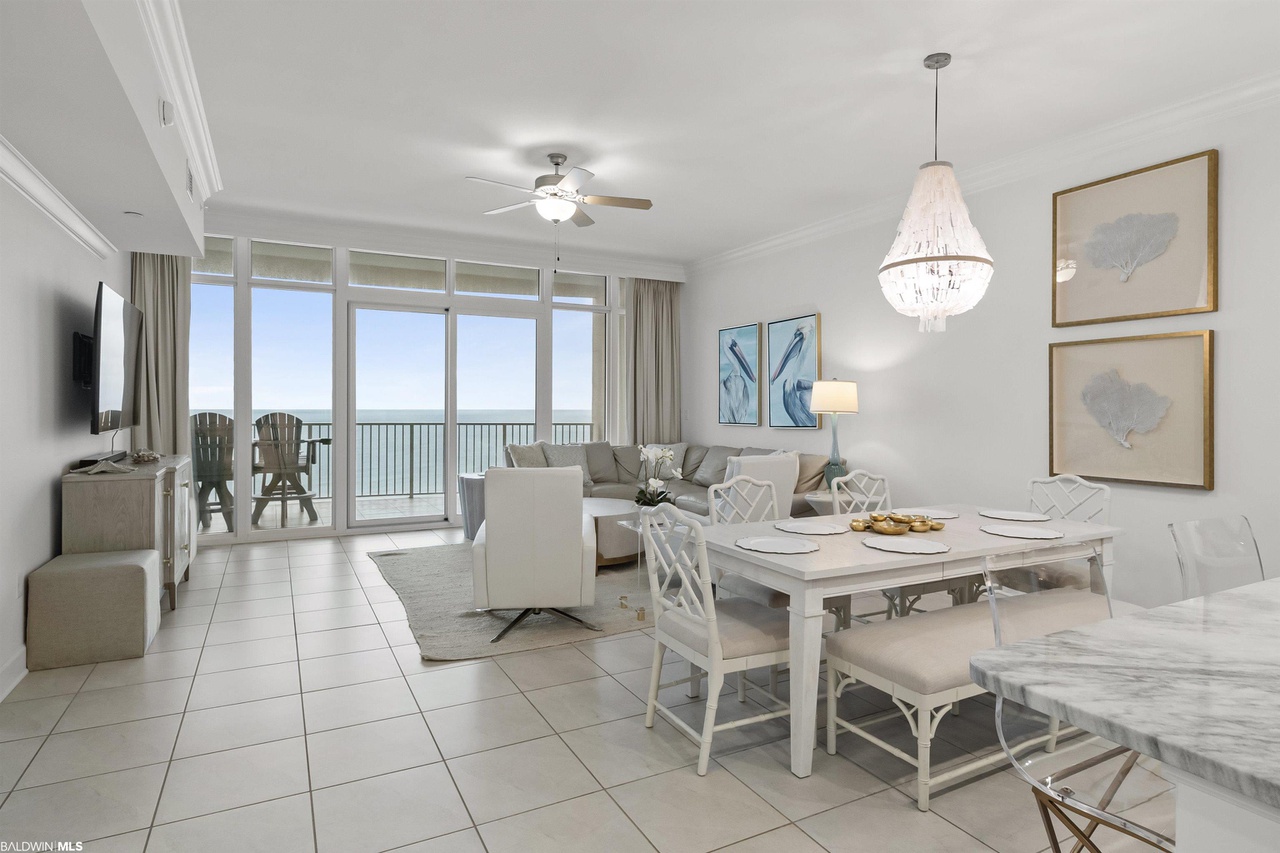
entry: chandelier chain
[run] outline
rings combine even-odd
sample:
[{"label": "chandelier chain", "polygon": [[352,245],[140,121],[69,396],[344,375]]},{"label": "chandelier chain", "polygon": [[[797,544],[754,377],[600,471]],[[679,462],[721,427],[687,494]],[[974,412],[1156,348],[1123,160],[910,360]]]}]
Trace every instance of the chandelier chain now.
[{"label": "chandelier chain", "polygon": [[934,121],[934,153],[933,160],[938,161],[938,135],[939,113],[939,73],[940,69],[935,68],[935,98]]}]

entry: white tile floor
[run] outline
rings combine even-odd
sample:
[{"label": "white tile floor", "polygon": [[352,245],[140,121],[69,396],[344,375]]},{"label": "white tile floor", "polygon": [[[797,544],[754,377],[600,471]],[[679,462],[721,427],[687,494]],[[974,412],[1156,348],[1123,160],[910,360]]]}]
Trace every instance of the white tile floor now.
[{"label": "white tile floor", "polygon": [[[397,599],[365,552],[459,541],[457,530],[239,546],[202,551],[149,653],[140,659],[32,673],[0,705],[0,841],[86,841],[90,851],[472,851],[787,851],[1040,851],[1047,847],[1029,790],[1006,769],[934,795],[932,813],[919,813],[909,795],[915,775],[909,766],[850,736],[841,737],[837,756],[815,751],[814,775],[804,781],[790,775],[787,727],[777,721],[717,733],[709,775],[695,775],[696,747],[667,723],[642,727],[652,639],[640,632],[544,651],[452,664],[423,663]],[[935,766],[995,748],[991,704],[970,699],[961,717],[945,719],[934,746]],[[1170,812],[1173,796],[1161,778],[1147,773],[1148,812]],[[872,713],[887,705],[883,697],[867,691],[842,699],[845,714]],[[703,704],[672,688],[664,698],[698,722]],[[760,711],[726,696],[719,707],[724,720]],[[893,721],[877,729],[887,740],[912,743],[906,725]]]}]

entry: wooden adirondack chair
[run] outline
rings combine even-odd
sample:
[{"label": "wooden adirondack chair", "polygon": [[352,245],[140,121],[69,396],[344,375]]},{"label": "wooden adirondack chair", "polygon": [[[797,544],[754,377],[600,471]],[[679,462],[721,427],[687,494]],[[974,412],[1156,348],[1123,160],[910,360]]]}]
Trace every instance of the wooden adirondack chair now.
[{"label": "wooden adirondack chair", "polygon": [[[253,469],[254,476],[262,475],[263,481],[262,490],[253,495],[254,505],[252,524],[258,524],[263,512],[272,500],[280,500],[282,527],[287,523],[287,506],[289,500],[296,500],[312,522],[319,520],[313,502],[315,494],[311,487],[313,467],[317,457],[317,445],[330,445],[330,438],[307,438],[304,422],[295,415],[282,412],[272,412],[254,420],[258,438],[254,443],[255,455]],[[306,476],[307,484],[303,486],[302,475]]]},{"label": "wooden adirondack chair", "polygon": [[[198,515],[201,527],[207,530],[211,524],[212,513],[216,511],[222,513],[228,532],[234,531],[234,500],[231,487],[234,477],[234,421],[227,416],[213,412],[199,412],[191,415],[193,473],[197,486]],[[210,498],[216,492],[216,501]]]}]

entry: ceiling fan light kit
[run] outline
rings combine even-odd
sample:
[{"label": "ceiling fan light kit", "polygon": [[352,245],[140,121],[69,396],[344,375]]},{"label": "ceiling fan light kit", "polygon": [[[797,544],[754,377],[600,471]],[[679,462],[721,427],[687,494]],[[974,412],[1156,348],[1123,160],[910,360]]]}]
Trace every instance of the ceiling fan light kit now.
[{"label": "ceiling fan light kit", "polygon": [[879,280],[886,299],[899,313],[920,318],[919,331],[945,331],[946,318],[972,309],[983,298],[993,272],[993,261],[979,233],[972,223],[951,163],[937,159],[938,99],[937,73],[951,62],[950,54],[938,53],[925,57],[924,66],[935,74],[934,159],[921,166],[893,243],[879,271]]},{"label": "ceiling fan light kit", "polygon": [[560,169],[567,161],[566,154],[552,153],[547,156],[555,172],[537,177],[531,190],[512,184],[468,175],[468,180],[492,184],[518,190],[535,197],[529,200],[486,211],[485,214],[498,214],[532,205],[541,217],[557,225],[567,220],[580,227],[590,226],[595,221],[578,205],[598,205],[647,210],[653,206],[649,199],[588,195],[584,196],[579,192],[595,175],[589,171],[575,166],[562,176]]}]

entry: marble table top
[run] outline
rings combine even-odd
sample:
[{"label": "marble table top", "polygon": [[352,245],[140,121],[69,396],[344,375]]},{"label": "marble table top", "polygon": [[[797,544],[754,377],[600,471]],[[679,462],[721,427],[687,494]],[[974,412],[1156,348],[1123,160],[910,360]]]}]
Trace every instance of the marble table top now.
[{"label": "marble table top", "polygon": [[1280,579],[1274,579],[975,654],[970,662],[973,681],[990,691],[1060,718],[1095,734],[1262,803],[1280,809]]}]

